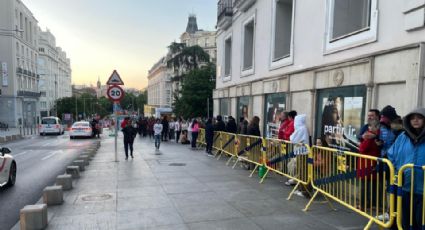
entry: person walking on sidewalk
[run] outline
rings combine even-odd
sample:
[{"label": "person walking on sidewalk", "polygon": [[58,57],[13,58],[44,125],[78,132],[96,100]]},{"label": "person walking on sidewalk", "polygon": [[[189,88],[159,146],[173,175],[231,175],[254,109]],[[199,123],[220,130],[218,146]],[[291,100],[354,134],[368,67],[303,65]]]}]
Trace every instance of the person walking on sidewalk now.
[{"label": "person walking on sidewalk", "polygon": [[206,148],[206,152],[209,156],[213,155],[212,153],[212,149],[214,134],[214,128],[212,124],[212,119],[210,118],[209,117],[206,124],[205,133]]},{"label": "person walking on sidewalk", "polygon": [[129,119],[131,118],[127,117],[125,119],[126,121],[125,126],[122,130],[122,131],[124,135],[124,147],[126,158],[127,161],[128,159],[128,151],[130,148],[130,153],[132,158],[134,158],[133,153],[133,146],[134,140],[137,134],[137,129],[133,127]]},{"label": "person walking on sidewalk", "polygon": [[161,121],[162,120],[158,119],[157,118],[156,123],[153,127],[155,140],[155,146],[157,150],[159,150],[161,139],[161,137],[163,129],[163,124],[162,126]]},{"label": "person walking on sidewalk", "polygon": [[177,118],[179,119],[176,121],[174,126],[175,126],[176,142],[177,143],[179,142],[181,131],[181,118]]},{"label": "person walking on sidewalk", "polygon": [[192,135],[191,144],[192,149],[195,149],[196,147],[196,143],[199,131],[199,124],[197,120],[198,119],[194,119],[191,126],[192,132],[191,131]]}]

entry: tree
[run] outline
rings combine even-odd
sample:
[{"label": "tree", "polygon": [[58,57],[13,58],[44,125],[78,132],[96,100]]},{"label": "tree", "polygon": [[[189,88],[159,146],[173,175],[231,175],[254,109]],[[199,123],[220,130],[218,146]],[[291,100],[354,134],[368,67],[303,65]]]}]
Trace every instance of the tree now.
[{"label": "tree", "polygon": [[[211,63],[199,69],[195,69],[191,71],[185,75],[182,81],[182,88],[180,92],[178,92],[181,96],[179,97],[175,95],[174,112],[179,116],[188,117],[206,117],[208,113],[207,99],[211,104],[212,102],[212,93],[215,86],[215,65]],[[212,104],[209,105],[210,115],[212,112]]]},{"label": "tree", "polygon": [[179,72],[185,73],[190,71],[194,69],[198,69],[202,63],[208,63],[210,59],[209,54],[203,50],[200,46],[196,45],[194,46],[186,47],[184,43],[177,43],[173,42],[169,47],[171,55],[171,58],[167,61],[167,65],[169,68],[173,68],[177,76],[180,75]]}]

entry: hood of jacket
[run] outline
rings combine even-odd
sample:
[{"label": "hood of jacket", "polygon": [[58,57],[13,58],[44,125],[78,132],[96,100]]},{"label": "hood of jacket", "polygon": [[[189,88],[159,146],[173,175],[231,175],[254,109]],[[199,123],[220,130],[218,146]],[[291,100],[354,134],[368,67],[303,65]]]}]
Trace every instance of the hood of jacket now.
[{"label": "hood of jacket", "polygon": [[304,114],[299,114],[301,115],[297,115],[294,120],[294,127],[296,131],[298,129],[306,126],[306,115]]},{"label": "hood of jacket", "polygon": [[425,108],[417,108],[406,115],[403,119],[403,125],[407,135],[412,139],[414,143],[423,142],[425,141],[425,127],[423,128],[421,133],[419,135],[417,134],[416,133],[410,123],[410,119],[412,115],[416,114],[420,114],[421,115],[425,118]]}]

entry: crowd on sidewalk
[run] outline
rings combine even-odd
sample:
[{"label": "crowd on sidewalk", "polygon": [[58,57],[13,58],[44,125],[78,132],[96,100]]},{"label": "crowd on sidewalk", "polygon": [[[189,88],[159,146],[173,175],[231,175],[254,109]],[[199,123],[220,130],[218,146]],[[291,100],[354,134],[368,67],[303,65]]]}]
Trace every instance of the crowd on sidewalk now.
[{"label": "crowd on sidewalk", "polygon": [[[376,157],[389,159],[395,167],[396,172],[404,165],[410,163],[421,166],[425,164],[425,109],[421,108],[412,111],[402,118],[391,105],[387,105],[382,110],[374,109],[369,110],[367,114],[367,122],[357,134],[358,144],[356,149],[358,153]],[[142,137],[155,138],[155,148],[159,149],[161,141],[171,141],[183,144],[191,144],[191,148],[195,148],[200,128],[205,128],[206,154],[212,155],[213,140],[215,131],[222,131],[230,133],[261,137],[259,116],[253,116],[249,121],[242,116],[238,122],[230,115],[225,123],[222,116],[218,115],[214,118],[204,119],[200,118],[184,119],[180,117],[176,119],[165,116],[161,118],[141,118],[132,121],[127,117],[121,125],[124,136],[126,158],[128,158],[128,150],[130,150],[130,156],[133,157],[133,148],[132,144],[137,133]],[[295,111],[281,113],[278,139],[289,141],[293,143],[313,145],[306,123],[306,114],[299,114]],[[412,191],[410,183],[411,171],[406,171],[403,188],[403,210],[404,216],[410,216],[410,196],[413,192],[413,202],[414,206],[413,221],[413,226],[421,226],[423,184],[423,171],[415,172],[415,183]],[[365,159],[358,159],[356,165],[359,178],[365,178],[365,175],[359,175],[363,172],[368,172],[361,167],[371,167],[373,172],[375,163]],[[326,133],[316,139],[315,146],[332,147],[330,137],[331,133]],[[375,204],[376,200],[383,200],[382,196],[377,198],[377,193],[363,194],[361,199],[365,199],[369,203]],[[288,162],[289,171],[295,171],[296,163]],[[384,179],[369,176],[366,183]],[[295,184],[295,180],[288,180],[285,184],[290,186]],[[316,157],[314,164],[322,164],[320,157]],[[408,219],[403,218],[403,226],[409,226]],[[295,195],[306,196],[302,191],[296,191]],[[377,217],[384,221],[387,214]],[[373,190],[379,190],[374,186]]]}]

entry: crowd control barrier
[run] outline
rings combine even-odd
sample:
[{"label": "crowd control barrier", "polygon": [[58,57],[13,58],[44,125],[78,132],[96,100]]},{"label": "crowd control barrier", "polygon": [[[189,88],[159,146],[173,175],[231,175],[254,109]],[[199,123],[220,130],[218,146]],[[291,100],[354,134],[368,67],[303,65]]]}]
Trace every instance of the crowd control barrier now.
[{"label": "crowd control barrier", "polygon": [[198,147],[206,146],[205,133],[205,129],[201,128],[200,127],[198,136],[197,140],[197,143]]},{"label": "crowd control barrier", "polygon": [[244,162],[253,164],[255,166],[250,175],[251,178],[253,174],[254,174],[258,167],[263,165],[265,163],[264,160],[263,138],[255,136],[243,135],[237,135],[237,151],[236,153],[237,157],[236,161],[233,166],[233,169],[238,163],[239,162]]},{"label": "crowd control barrier", "polygon": [[[313,201],[319,193],[337,202],[359,214],[370,220],[364,229],[369,229],[372,224],[375,223],[382,227],[387,228],[391,226],[394,220],[394,191],[394,168],[389,160],[335,149],[313,146],[311,150],[313,155],[312,167],[310,172],[311,178],[311,185],[316,191],[303,211],[307,211]],[[385,214],[390,215],[388,220],[377,218],[380,216],[385,216]]]},{"label": "crowd control barrier", "polygon": [[265,139],[266,152],[265,153],[267,172],[266,170],[265,176],[271,171],[284,176],[296,182],[296,184],[287,199],[289,200],[297,189],[301,186],[304,186],[305,191],[309,192],[307,186],[310,182],[309,170],[309,166],[308,161],[312,158],[310,149],[308,145],[304,144],[296,144],[286,141],[275,139]]},{"label": "crowd control barrier", "polygon": [[223,132],[214,131],[213,144],[213,150],[216,150],[216,155],[221,153],[222,148],[220,147],[222,146],[221,143],[221,133]]},{"label": "crowd control barrier", "polygon": [[424,202],[425,198],[424,191],[425,181],[424,176],[425,166],[421,166],[410,164],[408,164],[403,166],[399,169],[397,179],[398,179],[397,184],[398,188],[397,191],[397,223],[398,229],[425,229],[425,213],[422,211],[425,209]]},{"label": "crowd control barrier", "polygon": [[236,155],[237,147],[237,141],[236,134],[231,133],[221,132],[221,142],[222,146],[221,147],[221,151],[218,156],[217,159],[219,160],[222,154],[226,154],[226,155],[230,156],[230,157],[226,164],[228,165],[231,161],[233,159],[238,155]]}]

